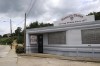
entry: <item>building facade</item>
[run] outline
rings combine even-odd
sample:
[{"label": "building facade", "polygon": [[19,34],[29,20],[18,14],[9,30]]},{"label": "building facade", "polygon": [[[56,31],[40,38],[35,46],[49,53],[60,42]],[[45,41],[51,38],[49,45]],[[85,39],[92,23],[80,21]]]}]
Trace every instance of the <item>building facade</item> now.
[{"label": "building facade", "polygon": [[[84,21],[84,17],[83,15],[77,14],[71,14],[71,16],[69,15],[62,19],[61,20],[63,20],[61,25],[61,21],[60,22],[56,21],[59,23],[54,23],[55,26],[51,27],[38,28],[32,29],[27,29],[26,32],[26,53],[45,53],[61,55],[66,56],[74,56],[91,57],[98,57],[96,58],[100,57],[100,20],[96,21],[93,19],[92,19],[89,21],[86,17],[85,20],[87,20],[88,21]],[[94,16],[90,17],[91,18]]]}]

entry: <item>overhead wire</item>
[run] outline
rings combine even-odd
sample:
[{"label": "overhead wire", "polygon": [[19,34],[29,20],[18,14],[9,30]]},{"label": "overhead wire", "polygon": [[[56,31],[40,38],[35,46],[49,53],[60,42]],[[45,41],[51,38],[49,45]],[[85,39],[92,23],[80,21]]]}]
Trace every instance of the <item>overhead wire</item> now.
[{"label": "overhead wire", "polygon": [[30,9],[31,4],[32,5],[33,0],[31,0],[27,9],[25,13],[27,13]]},{"label": "overhead wire", "polygon": [[32,3],[32,4],[28,12],[27,14],[26,12],[26,17],[29,16],[30,13],[37,0],[34,0]]},{"label": "overhead wire", "polygon": [[[28,14],[29,14],[31,10],[34,3],[33,0],[31,0],[29,4],[28,8],[27,8],[25,13]],[[23,20],[19,22],[16,26],[17,26],[24,22],[24,18]]]}]

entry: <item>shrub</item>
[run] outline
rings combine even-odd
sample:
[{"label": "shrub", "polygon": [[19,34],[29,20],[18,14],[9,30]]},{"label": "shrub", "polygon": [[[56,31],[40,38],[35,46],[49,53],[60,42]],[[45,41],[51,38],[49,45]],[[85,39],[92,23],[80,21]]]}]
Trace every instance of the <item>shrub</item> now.
[{"label": "shrub", "polygon": [[4,45],[8,44],[9,46],[13,41],[13,39],[9,38],[0,38],[0,44]]},{"label": "shrub", "polygon": [[24,47],[19,45],[18,45],[16,47],[16,53],[21,54],[19,53],[24,53]]}]

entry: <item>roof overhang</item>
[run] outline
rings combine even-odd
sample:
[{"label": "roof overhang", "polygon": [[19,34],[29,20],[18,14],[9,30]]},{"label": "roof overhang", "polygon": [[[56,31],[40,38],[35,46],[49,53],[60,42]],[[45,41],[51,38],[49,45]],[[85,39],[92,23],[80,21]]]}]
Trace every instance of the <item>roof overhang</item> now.
[{"label": "roof overhang", "polygon": [[32,34],[36,34],[40,33],[38,34],[43,33],[48,33],[52,32],[65,31],[75,29],[89,29],[96,28],[100,28],[100,20],[97,21],[84,23],[72,24],[64,26],[58,26],[46,27],[40,28],[28,29],[27,28],[26,33]]}]

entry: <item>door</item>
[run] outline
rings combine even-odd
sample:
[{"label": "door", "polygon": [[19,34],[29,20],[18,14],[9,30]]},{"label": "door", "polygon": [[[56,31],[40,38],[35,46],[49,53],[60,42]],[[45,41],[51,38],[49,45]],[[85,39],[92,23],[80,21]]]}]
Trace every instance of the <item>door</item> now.
[{"label": "door", "polygon": [[38,37],[38,53],[43,53],[43,34],[39,34]]}]

